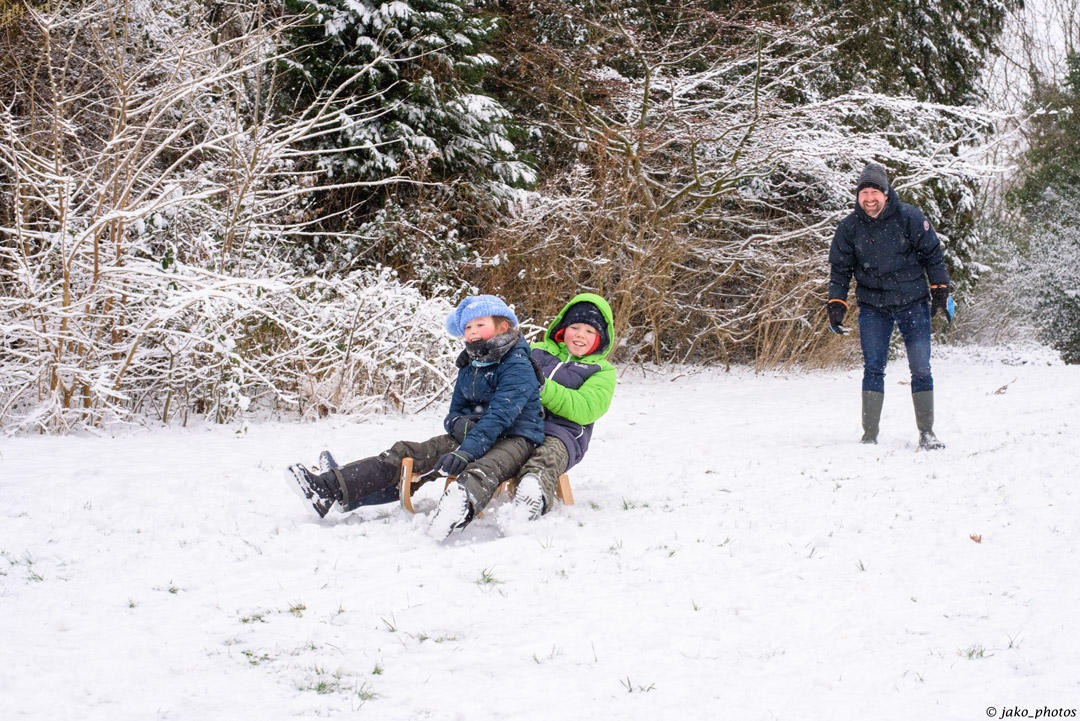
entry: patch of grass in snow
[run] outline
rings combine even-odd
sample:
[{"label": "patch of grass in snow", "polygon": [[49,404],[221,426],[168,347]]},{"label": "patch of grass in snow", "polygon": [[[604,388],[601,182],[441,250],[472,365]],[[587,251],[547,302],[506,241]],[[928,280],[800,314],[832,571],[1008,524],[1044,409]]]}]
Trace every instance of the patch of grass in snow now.
[{"label": "patch of grass in snow", "polygon": [[624,680],[620,680],[620,684],[626,689],[628,693],[632,693],[635,691],[643,693],[649,692],[655,689],[655,683],[646,686],[638,684],[637,685],[633,684],[629,676]]},{"label": "patch of grass in snow", "polygon": [[372,675],[382,675],[384,671],[383,667],[377,662],[374,666],[372,670]]},{"label": "patch of grass in snow", "polygon": [[261,656],[253,652],[245,650],[241,652],[248,659],[248,663],[253,666],[257,666],[264,661],[270,661],[271,659],[265,652]]},{"label": "patch of grass in snow", "polygon": [[[34,561],[28,550],[23,553],[22,559],[22,563],[26,566],[28,574],[29,581],[43,581],[44,577],[33,569]],[[18,560],[14,559],[5,551],[0,551],[0,557],[7,559],[10,565],[14,566],[19,564]],[[0,573],[0,575],[7,576],[6,570]]]},{"label": "patch of grass in snow", "polygon": [[992,657],[994,654],[987,654],[985,648],[980,644],[975,644],[965,651],[959,651],[960,655],[965,657],[970,660]]},{"label": "patch of grass in snow", "polygon": [[301,690],[312,690],[319,694],[328,694],[338,692],[341,688],[341,673],[327,674],[326,670],[318,666],[314,666],[313,669],[315,679],[306,686],[301,688]]},{"label": "patch of grass in snow", "polygon": [[[331,673],[316,665],[313,669],[315,678],[307,686],[301,687],[301,690],[310,690],[320,694],[330,694],[343,692],[349,689],[343,685],[343,674],[339,671]],[[378,694],[370,690],[367,683],[361,683],[357,680],[351,691],[362,701],[367,701],[378,698]]]},{"label": "patch of grass in snow", "polygon": [[493,573],[493,568],[489,568],[483,569],[479,578],[474,582],[480,586],[491,586],[503,583],[495,577]]},{"label": "patch of grass in snow", "polygon": [[306,611],[306,606],[302,601],[298,601],[290,605],[289,612],[299,618],[303,616],[303,611]]},{"label": "patch of grass in snow", "polygon": [[548,660],[551,660],[563,654],[562,649],[557,646],[553,645],[550,653],[545,658],[538,657],[536,653],[531,654],[535,663],[541,664]]},{"label": "patch of grass in snow", "polygon": [[264,617],[264,613],[255,613],[248,616],[241,617],[241,623],[248,624],[258,622],[263,623],[267,623]]}]

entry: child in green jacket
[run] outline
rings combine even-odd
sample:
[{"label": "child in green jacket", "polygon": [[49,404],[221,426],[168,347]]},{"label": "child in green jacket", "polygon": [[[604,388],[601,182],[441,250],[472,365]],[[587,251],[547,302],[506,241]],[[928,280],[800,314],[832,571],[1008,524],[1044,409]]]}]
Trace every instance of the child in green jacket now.
[{"label": "child in green jacket", "polygon": [[606,360],[614,334],[613,316],[609,304],[598,295],[586,293],[575,296],[552,321],[540,343],[533,345],[532,360],[544,377],[540,397],[545,413],[544,430],[545,438],[522,467],[513,504],[527,509],[529,518],[535,519],[553,507],[558,477],[579,462],[588,448],[594,424],[610,407],[616,384],[616,369]]}]

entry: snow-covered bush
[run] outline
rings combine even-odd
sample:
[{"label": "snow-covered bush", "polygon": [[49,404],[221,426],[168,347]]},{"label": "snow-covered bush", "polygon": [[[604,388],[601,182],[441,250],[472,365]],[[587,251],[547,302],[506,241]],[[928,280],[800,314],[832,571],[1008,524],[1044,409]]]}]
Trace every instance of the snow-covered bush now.
[{"label": "snow-covered bush", "polygon": [[88,0],[35,12],[5,37],[4,57],[24,60],[0,64],[0,86],[13,101],[0,114],[0,338],[0,424],[11,429],[61,430],[123,418],[156,417],[166,421],[195,411],[223,421],[255,400],[312,414],[404,405],[437,393],[443,386],[447,349],[440,325],[445,303],[428,300],[390,275],[368,270],[334,282],[306,278],[286,260],[289,241],[312,231],[311,194],[329,184],[360,189],[395,180],[336,182],[325,171],[304,167],[305,142],[350,117],[363,117],[364,97],[316,103],[288,116],[275,113],[279,89],[273,72],[281,27],[258,4],[215,9],[168,0],[133,4]]},{"label": "snow-covered bush", "polygon": [[993,303],[997,316],[1012,319],[1014,329],[1030,328],[1039,339],[1060,352],[1064,361],[1071,364],[1080,363],[1080,211],[1076,196],[1062,197],[1050,191],[1042,202],[1028,208],[1027,215],[999,233],[995,243],[994,271],[977,299],[983,305]]}]

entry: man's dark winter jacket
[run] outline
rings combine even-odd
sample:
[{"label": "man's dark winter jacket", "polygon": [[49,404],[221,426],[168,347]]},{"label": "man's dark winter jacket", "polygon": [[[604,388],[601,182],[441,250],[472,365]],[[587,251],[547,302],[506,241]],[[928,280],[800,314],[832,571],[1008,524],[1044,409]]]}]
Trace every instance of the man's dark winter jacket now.
[{"label": "man's dark winter jacket", "polygon": [[461,441],[460,449],[475,458],[483,456],[500,436],[520,436],[538,445],[543,442],[544,434],[538,380],[530,359],[530,345],[520,336],[518,342],[496,363],[489,365],[473,365],[465,351],[457,359],[459,370],[448,414],[444,420],[444,428],[449,433],[453,433],[455,421],[468,417],[475,419]]},{"label": "man's dark winter jacket", "polygon": [[856,210],[841,221],[834,236],[829,255],[831,270],[829,298],[846,301],[852,274],[856,280],[856,297],[859,303],[893,311],[927,300],[930,296],[927,280],[934,285],[949,284],[940,241],[921,211],[912,205],[900,202],[894,189],[890,187],[885,208],[878,218],[872,218],[856,203]]}]

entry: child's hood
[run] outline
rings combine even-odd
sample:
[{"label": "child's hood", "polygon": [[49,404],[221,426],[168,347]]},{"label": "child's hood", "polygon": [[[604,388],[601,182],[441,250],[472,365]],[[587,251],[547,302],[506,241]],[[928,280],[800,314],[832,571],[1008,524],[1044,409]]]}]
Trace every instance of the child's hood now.
[{"label": "child's hood", "polygon": [[583,293],[575,296],[567,303],[551,322],[545,332],[544,340],[556,343],[553,337],[553,333],[568,311],[575,305],[582,302],[590,302],[598,308],[606,321],[608,342],[605,347],[597,349],[591,356],[598,356],[605,359],[611,349],[615,336],[613,318],[613,314],[607,301],[599,295],[590,293]]}]

